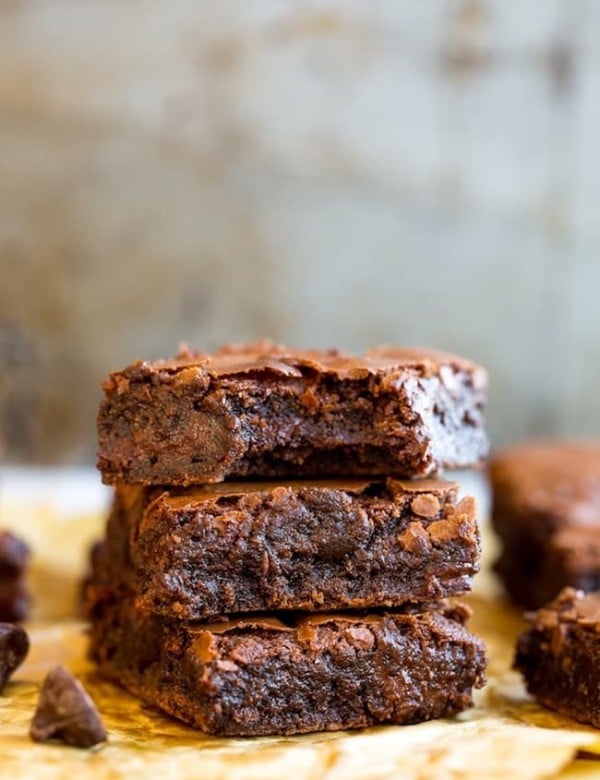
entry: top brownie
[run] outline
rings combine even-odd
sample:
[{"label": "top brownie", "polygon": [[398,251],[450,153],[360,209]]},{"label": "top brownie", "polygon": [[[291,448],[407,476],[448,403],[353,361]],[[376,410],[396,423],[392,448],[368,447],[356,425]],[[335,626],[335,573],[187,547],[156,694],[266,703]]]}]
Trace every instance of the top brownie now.
[{"label": "top brownie", "polygon": [[457,356],[427,350],[376,348],[357,358],[335,350],[319,351],[292,350],[266,342],[256,344],[224,347],[210,356],[184,349],[174,359],[149,363],[140,361],[110,375],[104,384],[104,397],[98,414],[98,466],[107,484],[128,483],[186,485],[248,477],[360,475],[410,477],[432,475],[444,468],[463,468],[482,464],[488,448],[483,419],[487,383],[484,369]]}]

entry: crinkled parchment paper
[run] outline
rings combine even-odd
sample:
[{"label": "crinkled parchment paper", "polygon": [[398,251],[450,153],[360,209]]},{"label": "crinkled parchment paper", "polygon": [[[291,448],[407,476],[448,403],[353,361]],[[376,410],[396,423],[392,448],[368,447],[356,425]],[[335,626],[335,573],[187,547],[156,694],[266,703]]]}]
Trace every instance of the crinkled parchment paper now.
[{"label": "crinkled parchment paper", "polygon": [[[469,600],[475,611],[471,627],[487,641],[490,664],[488,686],[477,695],[477,707],[453,720],[443,720],[407,727],[379,727],[360,732],[310,735],[294,738],[214,739],[157,713],[114,686],[98,678],[85,657],[85,625],[74,617],[77,585],[83,569],[88,544],[103,533],[101,517],[66,519],[47,509],[24,512],[5,510],[0,525],[14,528],[29,540],[35,553],[32,569],[32,587],[37,602],[29,630],[33,646],[29,657],[0,697],[0,776],[17,780],[41,780],[45,778],[162,778],[242,779],[303,778],[478,778],[600,778],[600,760],[594,760],[594,753],[600,754],[600,732],[540,708],[527,697],[518,676],[509,670],[514,640],[523,624],[518,614],[503,602],[492,577],[485,571],[480,575],[476,593]],[[92,750],[80,750],[57,744],[36,745],[29,740],[28,729],[43,674],[60,662],[81,678],[96,701],[109,733],[109,742]],[[490,557],[492,542],[485,540],[486,559]]]}]

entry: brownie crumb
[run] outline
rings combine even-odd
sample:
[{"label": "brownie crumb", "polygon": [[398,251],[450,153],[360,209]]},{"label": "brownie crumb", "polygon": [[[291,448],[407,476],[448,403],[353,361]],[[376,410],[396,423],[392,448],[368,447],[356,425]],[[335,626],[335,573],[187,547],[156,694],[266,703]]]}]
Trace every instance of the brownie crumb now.
[{"label": "brownie crumb", "polygon": [[28,653],[29,649],[29,639],[27,634],[23,628],[11,623],[0,623],[0,692],[2,692],[6,684],[16,669],[21,665]]},{"label": "brownie crumb", "polygon": [[106,740],[107,734],[94,703],[82,685],[68,670],[60,666],[54,668],[46,677],[43,683],[37,707],[30,728],[30,737],[37,742],[56,739],[76,747],[88,748]]}]

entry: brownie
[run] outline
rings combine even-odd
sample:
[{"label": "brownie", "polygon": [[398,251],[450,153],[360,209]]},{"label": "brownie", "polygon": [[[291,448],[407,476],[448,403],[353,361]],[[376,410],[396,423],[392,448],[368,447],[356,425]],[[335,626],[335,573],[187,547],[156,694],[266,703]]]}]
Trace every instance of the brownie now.
[{"label": "brownie", "polygon": [[516,602],[527,607],[539,607],[555,597],[562,588],[568,585],[586,590],[600,588],[600,443],[539,441],[526,443],[500,453],[493,458],[490,471],[493,494],[492,523],[503,544],[503,549],[495,567],[509,593]]},{"label": "brownie", "polygon": [[333,614],[242,618],[221,623],[191,624],[171,622],[138,611],[121,593],[98,603],[92,614],[90,654],[103,675],[171,715],[214,735],[230,736],[281,735],[362,727],[380,723],[406,724],[452,715],[472,706],[471,690],[484,684],[485,657],[483,643],[464,628],[466,611],[458,607],[448,611],[386,613],[361,615]]},{"label": "brownie", "polygon": [[26,573],[30,552],[26,543],[8,531],[1,531],[0,536],[0,622],[18,622],[24,620],[27,615],[30,599],[26,581]]},{"label": "brownie", "polygon": [[522,532],[520,543],[514,542],[505,546],[494,567],[501,577],[508,592],[515,602],[529,608],[536,608],[548,602],[567,585],[585,591],[600,590],[600,528],[567,527],[552,534],[545,543],[533,542]]},{"label": "brownie", "polygon": [[453,355],[425,350],[378,348],[358,358],[334,350],[322,351],[291,350],[267,342],[236,347],[225,347],[210,356],[185,349],[173,360],[137,363],[111,374],[105,382],[98,418],[98,466],[106,483],[182,485],[219,482],[229,478],[292,476],[426,476],[446,468],[476,466],[485,459],[488,447],[481,414],[486,400],[486,374],[481,367]]},{"label": "brownie", "polygon": [[79,615],[83,617],[87,614],[86,596],[88,589],[93,585],[94,579],[99,572],[106,569],[108,552],[107,551],[108,546],[106,540],[103,538],[94,541],[88,548],[86,564],[85,569],[79,583],[76,608]]},{"label": "brownie", "polygon": [[600,592],[585,594],[572,588],[565,588],[550,604],[527,616],[531,626],[518,639],[514,667],[523,674],[528,691],[547,707],[557,710],[578,720],[600,728]]},{"label": "brownie", "polygon": [[104,568],[107,582],[125,578],[138,595],[137,607],[172,618],[192,620],[231,614],[276,610],[324,610],[397,605],[407,601],[429,601],[469,591],[473,574],[478,570],[479,536],[474,500],[466,497],[457,503],[457,485],[428,479],[417,482],[338,480],[277,483],[225,483],[189,489],[170,490],[127,486],[118,487],[106,535],[107,550],[95,570]]}]

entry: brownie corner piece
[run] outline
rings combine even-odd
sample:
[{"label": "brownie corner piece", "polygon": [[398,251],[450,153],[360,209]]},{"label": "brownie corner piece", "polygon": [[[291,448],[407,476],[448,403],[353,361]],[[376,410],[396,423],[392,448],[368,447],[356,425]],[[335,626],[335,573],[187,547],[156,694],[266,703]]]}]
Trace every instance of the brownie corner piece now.
[{"label": "brownie corner piece", "polygon": [[292,350],[279,346],[262,344],[222,349],[209,356],[188,351],[171,360],[149,363],[139,361],[107,378],[98,416],[98,466],[106,483],[191,484],[222,481],[229,478],[296,476],[356,476],[393,475],[401,477],[427,476],[446,468],[477,466],[486,458],[488,447],[483,418],[486,395],[485,370],[461,358],[427,350],[378,349],[357,358],[334,350]]},{"label": "brownie corner piece", "polygon": [[568,587],[546,606],[527,615],[530,626],[518,639],[513,667],[523,675],[528,692],[544,705],[585,723],[589,723],[600,729],[600,592],[584,593]]}]

